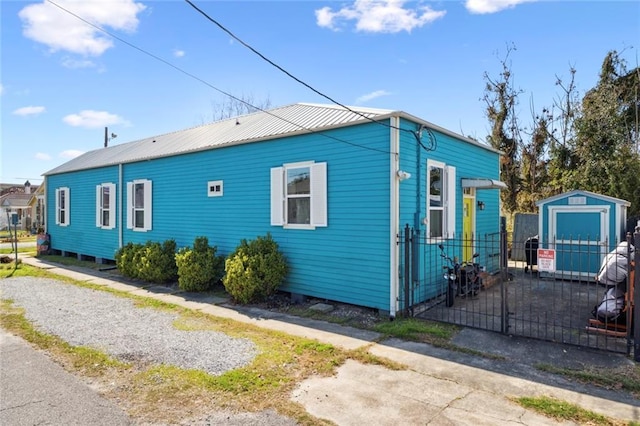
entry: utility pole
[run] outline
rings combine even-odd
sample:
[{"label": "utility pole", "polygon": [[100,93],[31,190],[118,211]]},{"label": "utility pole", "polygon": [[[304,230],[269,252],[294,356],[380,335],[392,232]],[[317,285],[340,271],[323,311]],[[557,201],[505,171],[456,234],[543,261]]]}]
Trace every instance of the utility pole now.
[{"label": "utility pole", "polygon": [[105,148],[108,147],[108,142],[112,139],[116,138],[118,136],[114,133],[111,133],[111,134],[110,138],[108,132],[108,127],[105,127],[104,140],[104,146]]}]

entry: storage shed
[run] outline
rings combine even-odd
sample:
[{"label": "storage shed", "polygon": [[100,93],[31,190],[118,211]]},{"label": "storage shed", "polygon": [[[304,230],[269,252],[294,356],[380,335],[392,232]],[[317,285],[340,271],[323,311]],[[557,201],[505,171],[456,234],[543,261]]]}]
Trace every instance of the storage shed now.
[{"label": "storage shed", "polygon": [[628,201],[583,190],[575,190],[538,201],[540,239],[539,248],[555,249],[555,272],[541,271],[541,276],[550,276],[565,279],[593,280],[598,271],[603,257],[610,251],[625,237],[625,229],[627,209],[630,205]]}]

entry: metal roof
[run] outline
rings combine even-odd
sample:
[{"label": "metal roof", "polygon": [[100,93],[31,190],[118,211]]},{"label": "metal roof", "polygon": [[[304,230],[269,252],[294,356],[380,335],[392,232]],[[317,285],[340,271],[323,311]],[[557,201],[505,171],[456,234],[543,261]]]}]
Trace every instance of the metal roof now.
[{"label": "metal roof", "polygon": [[124,163],[134,162],[236,144],[253,142],[288,135],[347,125],[391,114],[392,110],[350,107],[355,113],[338,106],[299,103],[227,119],[188,129],[94,150],[83,154],[43,174],[49,175]]},{"label": "metal roof", "polygon": [[487,146],[444,129],[401,111],[360,107],[350,107],[346,108],[335,105],[299,103],[227,119],[196,127],[99,149],[87,152],[45,173],[49,175],[140,161],[238,144],[255,142],[279,137],[320,131],[364,122],[368,120],[383,120],[393,116],[399,116],[409,119],[490,150],[498,152]]}]

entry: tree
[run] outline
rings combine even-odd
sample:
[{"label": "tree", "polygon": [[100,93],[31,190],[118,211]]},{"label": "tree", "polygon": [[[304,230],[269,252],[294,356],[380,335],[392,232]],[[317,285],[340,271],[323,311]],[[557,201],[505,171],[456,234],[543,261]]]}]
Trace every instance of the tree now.
[{"label": "tree", "polygon": [[575,155],[577,159],[577,166],[574,173],[570,176],[569,183],[573,188],[579,188],[628,200],[632,203],[630,212],[640,212],[640,154],[638,150],[638,126],[637,122],[639,73],[638,69],[627,71],[625,62],[616,51],[610,51],[604,59],[597,85],[586,93],[582,101],[582,115],[576,119],[576,138]]},{"label": "tree", "polygon": [[508,46],[505,58],[500,61],[502,69],[497,80],[493,80],[485,71],[484,78],[486,82],[484,100],[487,106],[486,114],[491,126],[491,134],[487,137],[490,145],[504,153],[500,160],[501,179],[506,182],[507,188],[501,191],[502,208],[506,213],[513,214],[517,209],[517,195],[521,187],[520,165],[521,140],[518,119],[515,109],[518,103],[518,96],[523,92],[514,88],[512,74],[508,60],[511,53],[516,48],[512,46]]},{"label": "tree", "polygon": [[543,108],[541,115],[534,117],[535,123],[528,142],[523,144],[521,158],[521,187],[517,194],[517,209],[521,212],[535,212],[537,208],[535,202],[551,195],[549,189],[548,163],[546,153],[550,142],[549,123],[552,118],[549,110]]},{"label": "tree", "polygon": [[581,107],[575,79],[576,70],[572,65],[569,70],[570,76],[567,83],[556,75],[556,86],[561,88],[562,94],[554,100],[549,122],[551,128],[548,133],[550,137],[549,158],[547,169],[549,179],[548,183],[550,195],[566,192],[569,187],[568,183],[576,169],[577,163],[575,152],[576,134],[575,123],[581,112]]},{"label": "tree", "polygon": [[212,121],[217,121],[248,114],[261,110],[266,110],[272,107],[271,102],[269,97],[261,101],[257,101],[252,94],[247,95],[243,94],[237,98],[226,96],[222,99],[222,102],[216,104],[212,103]]}]

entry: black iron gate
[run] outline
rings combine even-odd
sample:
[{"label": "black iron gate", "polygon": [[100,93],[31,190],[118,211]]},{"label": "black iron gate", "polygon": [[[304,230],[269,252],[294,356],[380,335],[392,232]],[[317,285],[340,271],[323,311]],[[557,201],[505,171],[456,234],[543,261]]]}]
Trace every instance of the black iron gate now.
[{"label": "black iron gate", "polygon": [[[450,238],[434,242],[407,225],[397,240],[401,247],[399,303],[401,312],[406,315],[509,334],[630,354],[633,347],[636,360],[640,362],[639,336],[634,336],[632,324],[640,315],[639,308],[634,311],[633,306],[639,306],[640,292],[633,292],[633,288],[639,288],[640,252],[635,252],[635,285],[628,279],[619,285],[624,294],[624,315],[613,321],[596,321],[593,309],[602,302],[608,287],[582,275],[574,276],[541,271],[536,258],[538,246],[530,240],[507,242],[507,232],[466,239]],[[445,277],[447,262],[444,256],[448,256],[461,263],[472,252],[477,252],[482,284],[478,292],[456,296],[451,307],[447,301],[448,281]],[[571,253],[555,253],[556,256],[574,257],[584,263],[589,259],[576,244]],[[528,254],[526,260],[510,260],[509,251],[518,245]],[[627,234],[628,243],[640,248],[640,229],[633,235]],[[632,262],[628,262],[628,277],[632,278]],[[608,251],[594,257],[599,260],[607,255]],[[594,265],[580,265],[586,267],[593,269]]]}]

